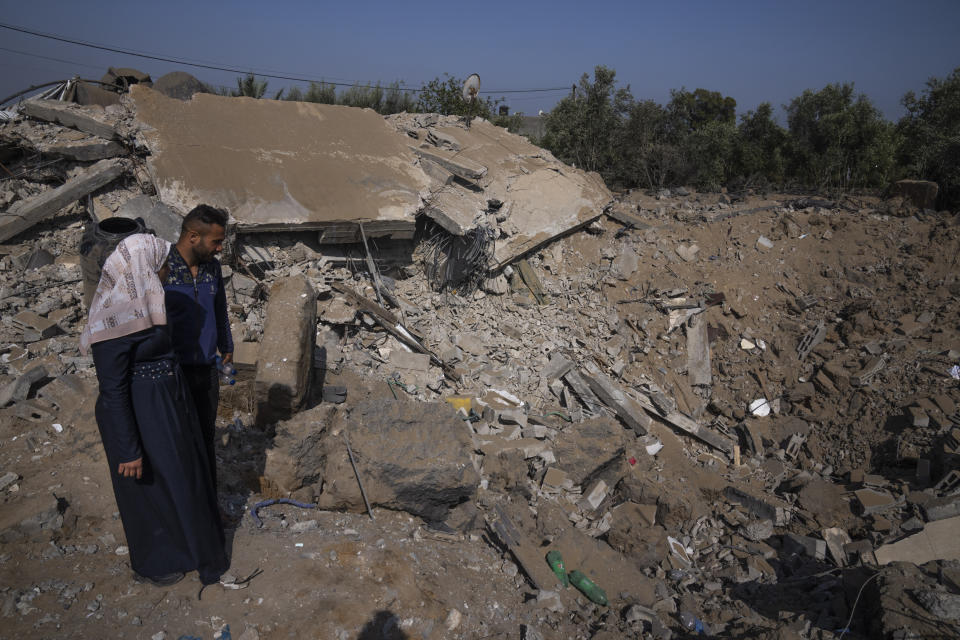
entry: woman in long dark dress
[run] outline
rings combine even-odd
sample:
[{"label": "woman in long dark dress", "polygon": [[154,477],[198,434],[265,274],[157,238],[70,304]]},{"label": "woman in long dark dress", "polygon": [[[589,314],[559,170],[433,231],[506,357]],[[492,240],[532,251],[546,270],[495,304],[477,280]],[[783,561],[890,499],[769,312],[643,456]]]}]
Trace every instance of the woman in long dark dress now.
[{"label": "woman in long dark dress", "polygon": [[162,276],[170,244],[152,235],[138,234],[124,238],[106,261],[90,310],[88,324],[81,337],[81,351],[92,350],[100,391],[96,406],[96,417],[110,468],[111,478],[136,579],[164,586],[178,582],[186,572],[196,569],[203,584],[216,583],[228,567],[224,536],[202,434],[174,354],[166,322]]}]

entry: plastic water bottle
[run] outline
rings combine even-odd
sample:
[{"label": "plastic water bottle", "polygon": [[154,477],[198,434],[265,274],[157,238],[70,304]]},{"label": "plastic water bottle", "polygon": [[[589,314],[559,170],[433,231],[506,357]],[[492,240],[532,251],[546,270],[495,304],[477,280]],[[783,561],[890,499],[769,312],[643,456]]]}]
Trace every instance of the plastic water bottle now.
[{"label": "plastic water bottle", "polygon": [[599,587],[583,573],[577,570],[574,570],[569,573],[569,579],[570,583],[594,603],[604,606],[608,606],[608,600],[604,590]]},{"label": "plastic water bottle", "polygon": [[221,356],[217,355],[215,358],[219,380],[221,385],[234,385],[235,381],[236,369],[234,368],[228,363],[223,363]]},{"label": "plastic water bottle", "polygon": [[546,555],[546,560],[549,565],[560,582],[565,588],[569,585],[569,579],[562,556],[557,550],[551,550]]}]

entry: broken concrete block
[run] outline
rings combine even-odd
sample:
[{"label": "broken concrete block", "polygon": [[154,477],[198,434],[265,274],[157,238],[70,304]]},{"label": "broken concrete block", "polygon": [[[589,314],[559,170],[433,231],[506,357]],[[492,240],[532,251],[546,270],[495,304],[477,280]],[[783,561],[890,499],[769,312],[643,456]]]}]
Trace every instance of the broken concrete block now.
[{"label": "broken concrete block", "polygon": [[31,311],[22,311],[13,317],[13,326],[23,332],[24,341],[29,342],[34,342],[47,339],[58,334],[60,330],[56,323]]},{"label": "broken concrete block", "polygon": [[391,368],[404,370],[425,372],[429,370],[431,362],[429,354],[408,352],[401,349],[395,349],[390,354],[389,360]]},{"label": "broken concrete block", "polygon": [[0,476],[0,492],[5,491],[9,487],[19,480],[20,476],[16,473],[9,471]]},{"label": "broken concrete block", "polygon": [[930,423],[929,415],[919,407],[914,406],[906,407],[907,416],[910,422],[913,427],[929,427]]},{"label": "broken concrete block", "polygon": [[596,510],[607,496],[609,488],[604,480],[600,479],[595,482],[583,496],[578,504],[583,511],[592,512]]},{"label": "broken concrete block", "polygon": [[558,353],[552,352],[549,357],[549,362],[543,369],[542,374],[547,380],[551,382],[556,379],[561,378],[567,374],[573,366],[572,362]]},{"label": "broken concrete block", "polygon": [[724,490],[725,497],[732,502],[746,507],[751,513],[760,518],[770,520],[777,526],[787,526],[791,516],[789,505],[772,496],[762,498],[752,495],[743,489],[728,485]]},{"label": "broken concrete block", "polygon": [[111,140],[118,137],[115,127],[94,116],[95,112],[70,102],[63,102],[55,100],[28,100],[21,104],[20,109],[23,114],[36,119],[59,124],[95,135],[106,140]]},{"label": "broken concrete block", "polygon": [[622,247],[620,254],[614,260],[611,267],[611,273],[618,278],[622,280],[628,280],[633,273],[635,273],[639,265],[639,256],[632,247],[626,245]]},{"label": "broken concrete block", "polygon": [[788,532],[783,536],[784,548],[790,553],[801,553],[817,560],[823,560],[826,556],[827,547],[825,541],[807,536],[803,536]]},{"label": "broken concrete block", "polygon": [[862,506],[865,515],[873,514],[885,510],[895,503],[894,497],[887,492],[869,488],[864,488],[853,492]]},{"label": "broken concrete block", "polygon": [[278,280],[271,289],[258,358],[255,382],[256,422],[259,427],[290,417],[300,406],[310,383],[316,322],[316,295],[309,281],[304,276],[294,276]]},{"label": "broken concrete block", "polygon": [[931,499],[923,504],[923,509],[926,519],[931,522],[945,519],[957,516],[960,516],[960,495],[937,497]]},{"label": "broken concrete block", "polygon": [[14,380],[6,385],[0,392],[0,408],[4,407],[11,402],[18,402],[26,399],[32,386],[49,375],[44,365],[40,364],[32,367],[19,376]]},{"label": "broken concrete block", "polygon": [[835,563],[841,567],[847,566],[847,554],[844,547],[852,541],[845,529],[839,528],[827,528],[822,531],[822,535],[828,550]]},{"label": "broken concrete block", "polygon": [[544,475],[541,486],[544,490],[551,490],[572,489],[573,483],[565,472],[555,467],[550,467]]},{"label": "broken concrete block", "polygon": [[[432,522],[445,520],[450,508],[474,497],[480,480],[470,458],[471,442],[468,428],[445,403],[407,403],[370,399],[361,401],[353,410],[334,413],[326,434],[313,454],[318,466],[299,464],[307,480],[323,484],[323,493],[316,499],[320,508],[364,511],[364,503],[340,431],[348,431],[350,444],[364,488],[372,505],[409,512]],[[314,410],[300,414],[278,428],[290,429],[291,424],[300,424],[299,433],[317,431]]]}]

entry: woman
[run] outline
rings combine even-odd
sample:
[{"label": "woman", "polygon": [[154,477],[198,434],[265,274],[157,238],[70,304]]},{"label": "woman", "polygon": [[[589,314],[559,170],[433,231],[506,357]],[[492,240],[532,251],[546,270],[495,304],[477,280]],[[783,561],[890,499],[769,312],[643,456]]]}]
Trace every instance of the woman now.
[{"label": "woman", "polygon": [[126,538],[135,579],[163,587],[182,580],[185,572],[196,569],[204,585],[216,582],[228,567],[224,536],[202,435],[171,347],[166,318],[162,281],[168,269],[166,262],[170,243],[148,234],[135,234],[123,239],[106,261],[90,309],[88,323],[79,341],[82,353],[92,350],[99,386],[96,417],[109,464],[112,483]]}]

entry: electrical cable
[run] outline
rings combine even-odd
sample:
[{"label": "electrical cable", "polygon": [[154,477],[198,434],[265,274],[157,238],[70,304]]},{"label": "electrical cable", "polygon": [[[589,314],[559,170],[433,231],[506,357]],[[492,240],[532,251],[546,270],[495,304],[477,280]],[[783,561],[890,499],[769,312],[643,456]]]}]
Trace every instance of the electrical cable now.
[{"label": "electrical cable", "polygon": [[[249,72],[242,69],[177,59],[169,56],[162,56],[137,52],[121,48],[94,44],[57,35],[44,33],[9,24],[0,23],[0,28],[38,37],[95,49],[158,61],[167,62],[211,70],[242,74]],[[284,74],[258,73],[260,77],[301,82],[318,82],[335,86],[370,88],[375,88],[374,85],[362,85],[351,83],[327,81],[320,79],[313,79]],[[535,93],[568,90],[568,88],[537,88],[533,89],[491,90],[478,92],[482,94],[500,94]],[[397,88],[401,91],[416,93],[427,91],[425,87],[419,88]]]},{"label": "electrical cable", "polygon": [[24,51],[0,47],[0,51],[5,51],[11,53],[33,57],[45,60],[77,66],[89,67],[89,68],[102,70],[104,68],[99,65],[95,65],[45,56]]}]

